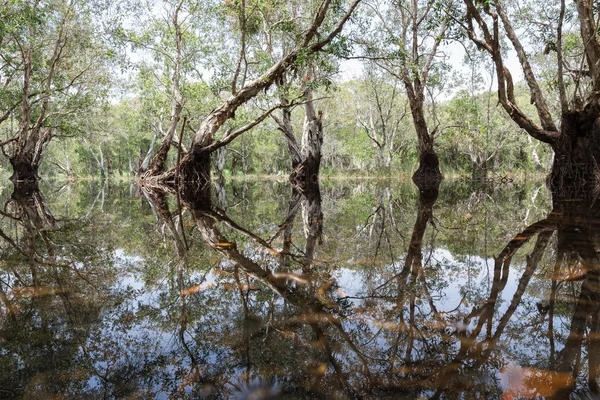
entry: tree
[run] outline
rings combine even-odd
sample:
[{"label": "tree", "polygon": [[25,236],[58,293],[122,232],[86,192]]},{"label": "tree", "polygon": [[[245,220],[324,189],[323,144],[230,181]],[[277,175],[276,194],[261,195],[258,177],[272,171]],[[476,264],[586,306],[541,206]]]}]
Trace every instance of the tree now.
[{"label": "tree", "polygon": [[[282,107],[282,105],[276,105],[269,108],[259,116],[245,125],[229,132],[219,139],[216,139],[216,134],[227,121],[233,118],[238,108],[268,89],[288,71],[301,65],[312,55],[325,49],[339,34],[361,0],[354,0],[345,11],[341,9],[341,5],[328,0],[324,0],[318,4],[315,10],[309,9],[310,14],[296,20],[300,23],[307,20],[311,22],[303,30],[302,38],[294,49],[282,55],[278,61],[267,66],[265,71],[249,82],[244,82],[244,86],[237,88],[238,71],[233,74],[231,89],[231,95],[207,116],[202,121],[194,136],[189,150],[176,167],[165,173],[146,178],[144,182],[148,185],[171,183],[176,181],[193,182],[208,182],[210,178],[210,154],[231,142],[237,137],[265,120],[274,110]],[[325,35],[318,32],[322,28],[328,29],[329,33]],[[246,55],[242,51],[241,59]]]},{"label": "tree", "polygon": [[[124,32],[123,39],[132,45],[135,50],[140,50],[141,55],[150,55],[137,62],[139,90],[152,96],[141,96],[151,110],[153,138],[150,147],[139,168],[139,172],[150,177],[165,172],[168,153],[173,143],[179,144],[176,134],[184,111],[189,114],[190,110],[184,108],[193,100],[194,84],[201,76],[197,69],[201,62],[206,44],[201,36],[204,31],[208,30],[205,5],[201,2],[186,0],[147,1],[144,8],[148,16],[143,25]],[[159,16],[152,10],[159,5],[163,11]],[[161,137],[156,153],[154,153],[154,144]]]},{"label": "tree", "polygon": [[434,138],[438,126],[431,129],[426,117],[426,91],[432,87],[432,77],[442,64],[437,61],[442,55],[439,49],[448,28],[448,19],[441,11],[451,8],[451,3],[445,2],[411,0],[409,1],[400,0],[385,4],[372,4],[371,8],[377,21],[376,32],[367,40],[360,39],[366,50],[364,57],[372,60],[404,84],[418,140],[419,166],[412,179],[418,184],[430,181],[438,181],[443,178],[439,168],[439,159],[434,147]]},{"label": "tree", "polygon": [[[317,52],[307,57],[305,62],[282,76],[276,83],[279,98],[282,105],[281,117],[272,116],[285,137],[292,167],[290,180],[300,191],[304,191],[309,182],[315,182],[318,178],[322,158],[323,128],[322,111],[316,111],[314,93],[320,88],[329,89],[332,83],[331,76],[338,66],[332,54],[341,49],[335,49],[329,52]],[[272,64],[278,60],[276,54],[284,54],[300,45],[303,39],[300,25],[291,25],[291,29],[279,29],[278,26],[281,22],[281,16],[273,13],[262,12],[264,39]],[[304,111],[304,123],[302,132],[301,147],[298,143],[292,121],[292,110],[294,106],[302,103]],[[304,5],[301,3],[291,6],[291,17],[302,14]]]},{"label": "tree", "polygon": [[37,181],[39,167],[47,144],[54,136],[72,134],[76,114],[84,112],[100,97],[107,83],[105,61],[111,57],[110,53],[94,33],[94,26],[86,2],[55,0],[32,2],[25,0],[13,1],[4,1],[0,13],[3,22],[0,26],[0,81],[2,88],[0,95],[0,126],[6,137],[0,144],[3,153],[8,157],[13,168],[12,181]]},{"label": "tree", "polygon": [[[598,10],[590,0],[577,0],[569,7],[561,0],[559,5],[546,7],[545,12],[551,14],[552,18],[544,20],[545,37],[537,30],[538,37],[544,37],[546,44],[545,54],[555,53],[556,80],[552,86],[559,100],[559,125],[552,113],[552,105],[548,100],[532,64],[533,56],[525,46],[510,6],[506,6],[502,0],[482,3],[471,0],[464,0],[463,15],[455,16],[455,20],[478,48],[490,56],[495,66],[498,85],[498,99],[503,108],[518,125],[534,139],[550,145],[555,153],[554,162],[550,176],[551,187],[558,190],[568,189],[584,194],[600,182],[600,170],[597,164],[600,154],[600,39],[598,29]],[[515,50],[537,114],[537,121],[525,112],[515,98],[513,76],[506,63],[503,35],[507,37]],[[566,19],[567,13],[574,17]]]}]

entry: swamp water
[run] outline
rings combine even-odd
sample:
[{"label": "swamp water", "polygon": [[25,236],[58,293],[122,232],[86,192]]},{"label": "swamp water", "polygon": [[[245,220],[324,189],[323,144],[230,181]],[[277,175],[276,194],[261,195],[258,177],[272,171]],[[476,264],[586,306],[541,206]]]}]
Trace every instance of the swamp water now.
[{"label": "swamp water", "polygon": [[595,205],[553,201],[543,183],[523,183],[473,189],[468,183],[443,181],[439,192],[420,196],[412,182],[321,181],[320,193],[304,196],[293,192],[286,183],[233,181],[213,192],[212,207],[197,210],[172,196],[142,192],[137,186],[123,183],[42,184],[41,191],[15,197],[9,184],[1,195],[0,237],[0,398],[240,398],[412,399],[419,398],[507,399],[516,398],[596,398],[600,368],[600,227]]}]

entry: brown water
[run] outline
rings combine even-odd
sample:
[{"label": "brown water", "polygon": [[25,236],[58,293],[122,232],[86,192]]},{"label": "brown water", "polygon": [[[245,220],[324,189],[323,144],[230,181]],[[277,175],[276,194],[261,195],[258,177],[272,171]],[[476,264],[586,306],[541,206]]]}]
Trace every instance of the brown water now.
[{"label": "brown water", "polygon": [[141,192],[135,185],[110,183],[44,184],[40,192],[11,200],[11,186],[3,191],[0,221],[0,398],[242,398],[334,398],[459,398],[464,399],[595,398],[600,370],[600,278],[597,249],[600,243],[596,205],[578,201],[554,202],[542,183],[505,184],[474,188],[469,183],[444,181],[437,196],[420,196],[411,182],[321,182],[320,195],[295,195],[285,183],[233,181],[215,191],[212,207],[198,209],[173,197]]}]

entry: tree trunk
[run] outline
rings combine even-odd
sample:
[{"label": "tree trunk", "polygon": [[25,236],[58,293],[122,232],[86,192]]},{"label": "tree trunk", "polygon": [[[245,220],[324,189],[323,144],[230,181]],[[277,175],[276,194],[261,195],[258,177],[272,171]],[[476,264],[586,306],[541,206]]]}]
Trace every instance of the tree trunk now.
[{"label": "tree trunk", "polygon": [[[226,100],[209,114],[202,122],[194,137],[188,153],[181,160],[178,166],[165,173],[146,178],[147,184],[163,184],[171,181],[196,182],[201,181],[208,182],[210,178],[210,153],[218,148],[226,144],[266,119],[277,106],[269,110],[247,125],[227,134],[220,140],[216,140],[215,135],[228,120],[235,117],[236,110],[262,92],[266,91],[288,71],[296,66],[298,60],[319,52],[339,34],[361,0],[354,0],[333,30],[322,39],[314,40],[325,19],[330,7],[330,3],[326,2],[319,8],[310,27],[303,36],[301,43],[274,64],[263,74],[236,91]],[[176,180],[174,174],[178,175]],[[232,87],[236,86],[235,81]]]},{"label": "tree trunk", "polygon": [[[170,124],[167,132],[164,136],[158,148],[157,152],[151,161],[147,171],[145,172],[145,176],[155,176],[163,173],[166,168],[167,157],[176,132],[183,108],[183,96],[181,92],[180,84],[181,70],[183,61],[182,58],[183,39],[182,20],[180,22],[181,2],[173,14],[170,22],[173,29],[176,52],[173,61],[173,72],[171,78],[170,96],[171,96]],[[162,132],[161,124],[157,122],[156,130]]]},{"label": "tree trunk", "polygon": [[306,112],[302,141],[302,147],[301,154],[302,160],[300,164],[295,168],[290,177],[290,181],[298,188],[300,192],[304,192],[308,186],[318,182],[318,178],[321,160],[321,149],[323,141],[322,112],[316,113],[312,99],[312,93],[309,89],[307,92],[307,100],[305,104],[305,114]]},{"label": "tree trunk", "polygon": [[104,179],[105,177],[105,169],[104,156],[101,145],[100,147],[99,145],[100,162],[99,165],[101,174],[101,178]]},{"label": "tree trunk", "polygon": [[300,150],[294,134],[291,122],[291,112],[288,108],[282,110],[283,118],[283,126],[281,127],[285,135],[289,154],[291,160],[292,170],[298,167],[298,166],[302,161],[301,151]]},{"label": "tree trunk", "polygon": [[[139,173],[145,172],[148,169],[152,155],[154,151],[155,144],[157,140],[158,136],[158,132],[156,131],[155,131],[153,139],[151,142],[149,149],[139,169]],[[130,160],[130,166],[131,164],[131,158]],[[131,165],[130,168],[131,170]]]},{"label": "tree trunk", "polygon": [[39,165],[32,162],[32,158],[30,154],[18,154],[14,157],[10,158],[10,162],[13,168],[13,173],[10,178],[13,182],[26,181],[31,181],[36,182],[39,178],[38,171]]},{"label": "tree trunk", "polygon": [[211,180],[211,153],[202,150],[196,153],[189,152],[175,171],[175,174],[169,176],[168,182],[178,182],[179,189],[183,200],[189,203],[193,203],[197,207],[202,207],[202,204],[210,204],[211,200],[210,194]]},{"label": "tree trunk", "polygon": [[168,132],[163,138],[158,148],[156,153],[152,159],[148,168],[145,174],[148,176],[154,176],[163,173],[166,168],[167,157],[173,141],[181,115],[182,105],[178,102],[172,106],[173,109],[171,117],[171,123]]},{"label": "tree trunk", "polygon": [[[279,130],[283,132],[285,136],[292,167],[293,171],[302,161],[301,152],[297,142],[291,120],[291,109],[286,107],[282,109],[282,119],[280,120],[273,115],[273,118],[279,126]],[[289,101],[285,95],[280,95],[280,103],[284,105],[289,105]],[[278,85],[279,89],[282,85]]]},{"label": "tree trunk", "polygon": [[487,165],[487,161],[484,156],[476,156],[472,158],[472,181],[478,181],[485,180],[487,176],[488,169]]},{"label": "tree trunk", "polygon": [[242,170],[244,175],[247,175],[248,171],[247,157],[246,146],[244,142],[242,142],[241,147],[241,154]]},{"label": "tree trunk", "polygon": [[224,147],[220,147],[216,152],[216,166],[215,164],[217,174],[221,176],[222,176],[225,168],[227,157],[227,149]]},{"label": "tree trunk", "polygon": [[46,146],[52,137],[50,129],[41,129],[31,134],[24,142],[18,142],[18,147],[14,154],[9,160],[13,168],[13,173],[10,179],[14,182],[25,181],[30,181],[35,182],[39,180],[38,171],[40,165],[43,158],[43,152]]},{"label": "tree trunk", "polygon": [[406,82],[407,94],[418,140],[419,160],[419,166],[412,178],[416,185],[421,189],[427,186],[434,185],[438,185],[443,178],[439,166],[439,159],[434,149],[434,143],[433,138],[429,132],[424,114],[424,101],[421,89],[413,90]]},{"label": "tree trunk", "polygon": [[211,171],[211,152],[205,150],[200,147],[198,150],[193,152],[191,151],[184,156],[178,168],[180,181],[185,182],[193,182],[202,184],[209,183],[211,179],[210,177]]},{"label": "tree trunk", "polygon": [[590,194],[592,190],[596,189],[600,181],[600,169],[598,165],[600,158],[600,119],[595,116],[586,116],[585,112],[569,112],[562,117],[561,134],[552,147],[555,153],[554,161],[549,180],[552,188],[559,191],[569,191],[573,195],[579,193],[583,195]]},{"label": "tree trunk", "polygon": [[411,284],[410,276],[415,277],[422,273],[423,241],[428,224],[432,224],[433,212],[433,207],[438,198],[440,181],[430,185],[425,188],[419,188],[418,212],[412,232],[408,250],[404,261],[404,265],[398,276],[398,290],[402,292],[410,292],[409,288]]},{"label": "tree trunk", "polygon": [[281,254],[280,259],[280,265],[282,266],[289,267],[290,255],[292,247],[292,235],[294,222],[297,212],[299,208],[301,196],[293,187],[292,192],[288,207],[288,212],[286,218],[282,224],[279,225],[283,227],[283,242]]},{"label": "tree trunk", "polygon": [[226,188],[225,179],[223,175],[219,175],[214,183],[215,184],[215,188],[217,203],[217,207],[225,211],[226,211],[228,206],[226,192]]}]

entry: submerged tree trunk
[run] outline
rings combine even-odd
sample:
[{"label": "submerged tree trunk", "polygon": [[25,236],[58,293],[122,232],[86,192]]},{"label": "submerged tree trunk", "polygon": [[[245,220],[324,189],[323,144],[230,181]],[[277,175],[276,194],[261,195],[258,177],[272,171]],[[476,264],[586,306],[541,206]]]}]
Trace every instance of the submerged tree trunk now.
[{"label": "submerged tree trunk", "polygon": [[[418,141],[419,165],[413,176],[413,181],[420,189],[429,186],[437,186],[443,178],[439,166],[439,159],[434,148],[434,137],[437,127],[430,131],[425,115],[425,95],[429,82],[429,77],[437,57],[439,47],[446,36],[448,21],[439,22],[435,16],[437,7],[432,8],[430,3],[424,4],[416,0],[396,5],[400,11],[397,16],[402,27],[400,34],[396,39],[402,50],[402,57],[398,57],[394,63],[394,57],[383,56],[382,60],[390,59],[386,61],[378,61],[377,64],[381,66],[393,76],[403,82],[405,89]],[[423,35],[424,31],[430,36],[431,42],[426,46],[422,46],[427,39]],[[435,32],[428,27],[436,19]],[[386,26],[388,21],[382,21]],[[438,11],[443,12],[441,7]]]},{"label": "submerged tree trunk", "polygon": [[318,181],[308,183],[303,193],[301,201],[303,224],[306,241],[305,254],[307,263],[303,265],[304,272],[307,272],[312,265],[314,259],[314,255],[317,243],[322,244],[323,228],[323,215],[321,205],[321,199],[319,185]]},{"label": "submerged tree trunk", "polygon": [[[576,19],[580,29],[579,35],[583,46],[583,57],[580,67],[569,72],[579,90],[569,99],[564,68],[567,63],[563,58],[563,24],[567,16],[566,2],[561,0],[559,16],[556,27],[557,39],[553,49],[556,53],[557,83],[561,125],[557,127],[527,54],[502,2],[498,0],[492,4],[464,0],[466,7],[466,22],[464,26],[471,40],[479,49],[488,53],[495,65],[499,102],[513,121],[533,138],[550,145],[555,154],[552,170],[548,180],[552,190],[560,192],[564,195],[585,197],[598,192],[600,185],[600,169],[597,164],[600,157],[600,38],[597,27],[598,14],[593,1],[576,0],[577,14],[570,17]],[[524,77],[530,91],[531,103],[535,105],[539,124],[520,108],[516,100],[512,75],[504,62],[504,34],[508,38],[517,54]],[[504,28],[502,32],[499,28],[500,24]]]},{"label": "submerged tree trunk", "polygon": [[302,148],[299,147],[291,121],[291,113],[289,100],[283,95],[281,97],[281,104],[285,106],[283,107],[281,119],[272,116],[285,136],[292,167],[292,172],[290,175],[290,181],[298,191],[303,192],[311,185],[317,182],[322,158],[321,151],[323,141],[322,112],[316,112],[311,90],[307,88],[305,103],[305,119],[302,138]]},{"label": "submerged tree trunk", "polygon": [[[7,110],[3,110],[0,114],[0,124],[10,116],[17,107],[21,108],[18,133],[10,139],[3,141],[0,145],[4,154],[8,156],[13,169],[12,182],[27,181],[35,182],[39,179],[38,171],[45,148],[52,137],[51,128],[47,127],[48,117],[53,114],[49,112],[51,102],[58,87],[65,86],[60,89],[62,98],[83,73],[73,79],[66,87],[63,82],[59,83],[55,79],[65,59],[71,54],[65,48],[70,30],[67,21],[73,22],[65,16],[54,22],[57,34],[45,44],[44,48],[51,51],[40,53],[35,50],[40,47],[34,38],[34,31],[26,28],[27,24],[22,27],[29,33],[25,35],[23,43],[20,39],[15,39],[18,45],[20,58],[4,64],[3,68],[12,64],[20,66],[15,70],[15,75],[6,75],[5,84],[3,88],[15,78],[22,81],[20,100]],[[37,13],[38,3],[31,5],[33,12]],[[39,26],[46,25],[46,29],[54,24],[46,22]],[[2,46],[7,45],[2,34]],[[45,68],[33,68],[41,64]],[[73,11],[69,6],[69,12]]]}]

